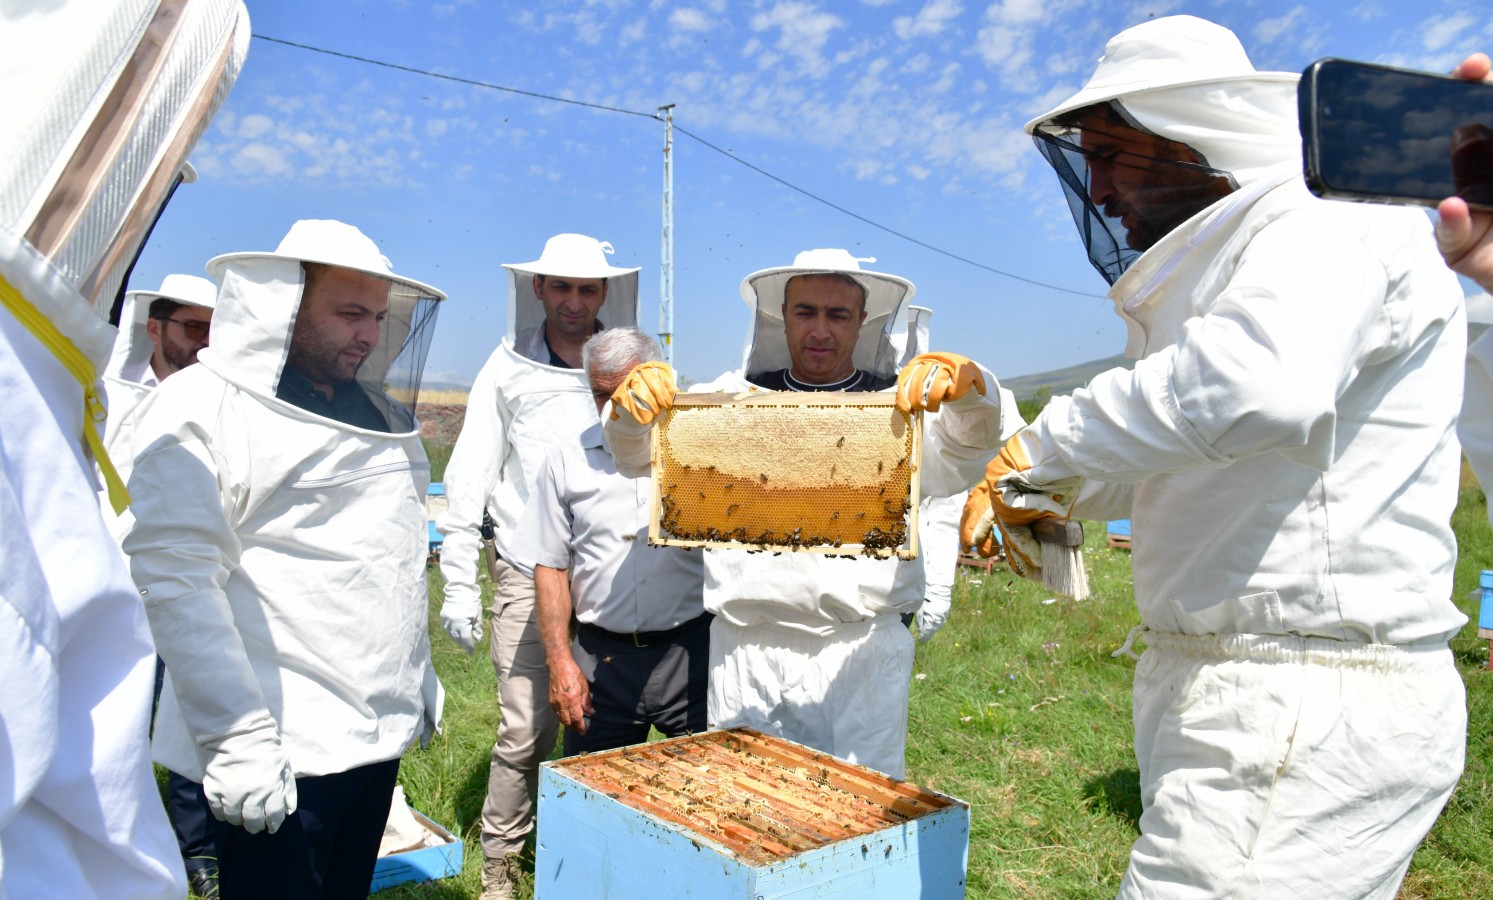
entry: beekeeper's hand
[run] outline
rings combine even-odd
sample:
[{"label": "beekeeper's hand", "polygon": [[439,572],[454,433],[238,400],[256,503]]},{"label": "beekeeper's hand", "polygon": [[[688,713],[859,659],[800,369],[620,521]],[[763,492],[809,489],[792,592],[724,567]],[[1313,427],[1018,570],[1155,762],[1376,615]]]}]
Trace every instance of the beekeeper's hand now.
[{"label": "beekeeper's hand", "polygon": [[639,364],[633,368],[612,395],[610,418],[615,421],[625,414],[641,425],[650,425],[662,411],[671,407],[677,390],[675,375],[668,363],[660,361],[648,361]]},{"label": "beekeeper's hand", "polygon": [[973,389],[981,396],[986,395],[986,384],[983,374],[975,363],[966,357],[950,353],[925,353],[914,358],[899,373],[897,381],[896,405],[904,414],[919,410],[937,411],[944,402],[961,399]]},{"label": "beekeeper's hand", "polygon": [[1014,573],[1022,577],[1041,581],[1040,544],[1032,534],[1029,525],[1001,522],[998,511],[1003,505],[992,501],[992,497],[999,498],[1000,492],[992,490],[989,482],[981,481],[969,494],[961,514],[960,529],[961,545],[983,558],[990,559],[1003,552],[1008,565]]},{"label": "beekeeper's hand", "polygon": [[561,724],[583,735],[587,731],[586,717],[594,713],[588,683],[570,654],[566,653],[561,658],[558,654],[549,662],[550,676],[549,701]]},{"label": "beekeeper's hand", "polygon": [[1026,495],[1011,487],[1012,480],[1023,480],[1020,475],[1033,467],[1030,455],[1022,439],[1025,432],[1021,431],[1011,437],[987,467],[984,481],[972,490],[961,518],[961,542],[987,558],[995,555],[994,528],[1000,532],[1008,564],[1016,574],[1029,578],[1040,578],[1040,546],[1028,527],[1039,518],[1060,518],[1063,513],[1052,507],[1072,506],[1072,499],[1062,494],[1043,495],[1040,502],[1015,506],[1008,502],[1008,492],[1023,499]]},{"label": "beekeeper's hand", "polygon": [[[1455,271],[1473,279],[1486,290],[1493,291],[1493,212],[1472,211],[1461,197],[1451,197],[1442,201],[1438,208],[1438,218],[1435,231],[1439,249],[1448,265]],[[1487,130],[1458,129],[1452,144],[1454,180],[1459,160],[1469,169],[1476,172],[1484,170],[1489,152]],[[1476,53],[1463,60],[1452,73],[1455,78],[1476,81],[1488,81],[1493,64],[1486,54]]]},{"label": "beekeeper's hand", "polygon": [[916,614],[915,624],[919,642],[925,642],[931,639],[946,622],[949,614],[951,604],[950,589],[946,586],[930,587],[923,602]]},{"label": "beekeeper's hand", "polygon": [[465,598],[453,598],[448,595],[441,608],[440,615],[443,628],[449,637],[471,655],[483,636],[482,608],[480,596]]},{"label": "beekeeper's hand", "polygon": [[276,724],[270,720],[255,728],[203,743],[207,756],[203,784],[204,793],[212,813],[219,819],[253,833],[264,831],[274,834],[287,817],[297,809],[296,784],[289,761],[281,745]]}]

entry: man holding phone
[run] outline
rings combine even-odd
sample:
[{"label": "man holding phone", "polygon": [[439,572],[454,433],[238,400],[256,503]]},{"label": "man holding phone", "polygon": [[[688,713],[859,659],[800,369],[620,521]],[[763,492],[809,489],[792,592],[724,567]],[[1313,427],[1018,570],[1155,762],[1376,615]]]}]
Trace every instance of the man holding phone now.
[{"label": "man holding phone", "polygon": [[1449,599],[1457,546],[1448,522],[1457,498],[1459,455],[1455,435],[1465,331],[1460,289],[1436,252],[1427,220],[1419,211],[1320,200],[1303,183],[1294,73],[1256,72],[1233,33],[1197,18],[1179,16],[1150,20],[1112,38],[1092,78],[1076,95],[1026,125],[1069,192],[1070,207],[1128,331],[1134,370],[1111,369],[1067,397],[1055,397],[1033,423],[1010,440],[966,505],[962,537],[970,543],[982,521],[1052,515],[1134,520],[1134,588],[1147,650],[1136,667],[1133,708],[1143,811],[1119,897],[1391,897],[1462,771],[1466,723],[1464,688],[1446,641],[1467,621]]},{"label": "man holding phone", "polygon": [[[1442,201],[1438,207],[1439,218],[1436,231],[1439,247],[1448,265],[1455,271],[1476,281],[1484,290],[1493,292],[1493,212],[1487,211],[1472,212],[1465,201],[1455,196]],[[1493,64],[1486,53],[1474,53],[1461,62],[1452,73],[1454,77],[1471,81],[1489,81]]]}]

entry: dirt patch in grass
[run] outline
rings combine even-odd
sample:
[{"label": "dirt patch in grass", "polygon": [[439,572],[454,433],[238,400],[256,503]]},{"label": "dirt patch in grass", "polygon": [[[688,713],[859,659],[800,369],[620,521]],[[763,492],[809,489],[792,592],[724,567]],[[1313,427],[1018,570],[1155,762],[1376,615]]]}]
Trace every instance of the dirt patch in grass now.
[{"label": "dirt patch in grass", "polygon": [[420,403],[417,408],[417,417],[421,426],[420,435],[427,440],[439,444],[454,444],[462,425],[466,409],[465,404],[432,404]]}]

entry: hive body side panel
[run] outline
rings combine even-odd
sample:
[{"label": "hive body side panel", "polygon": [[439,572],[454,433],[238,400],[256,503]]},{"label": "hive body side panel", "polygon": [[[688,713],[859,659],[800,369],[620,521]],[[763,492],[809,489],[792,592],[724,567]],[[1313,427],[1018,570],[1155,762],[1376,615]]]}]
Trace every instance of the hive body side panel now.
[{"label": "hive body side panel", "polygon": [[660,898],[699,898],[705,900],[752,897],[754,871],[718,851],[710,842],[692,839],[676,828],[613,800],[547,767],[541,767],[534,886],[535,900],[576,900],[580,898],[606,898],[610,900],[656,900]]},{"label": "hive body side panel", "polygon": [[768,900],[863,900],[867,898],[920,898],[924,900],[960,900],[964,898],[969,834],[969,810],[961,804],[857,839],[842,841],[762,868],[757,879],[755,897]]}]

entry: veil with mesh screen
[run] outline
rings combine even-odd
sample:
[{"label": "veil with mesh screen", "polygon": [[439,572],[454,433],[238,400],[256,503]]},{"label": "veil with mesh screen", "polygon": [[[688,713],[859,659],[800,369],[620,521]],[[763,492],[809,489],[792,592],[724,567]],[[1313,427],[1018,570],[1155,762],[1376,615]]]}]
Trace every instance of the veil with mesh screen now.
[{"label": "veil with mesh screen", "polygon": [[355,379],[387,419],[393,433],[413,431],[420,384],[434,330],[441,297],[422,291],[410,284],[394,282],[390,284],[388,312],[383,322],[378,346],[367,356]]},{"label": "veil with mesh screen", "polygon": [[[1158,136],[1138,124],[1117,101],[1075,111],[1038,127],[1032,135],[1038,149],[1057,173],[1089,259],[1101,276],[1111,285],[1157,240],[1238,187],[1229,173],[1210,167],[1201,153],[1191,147]],[[1094,168],[1102,165],[1106,179],[1096,185]]]}]

